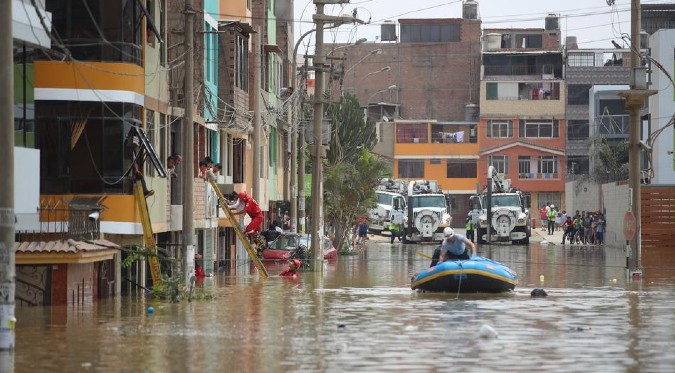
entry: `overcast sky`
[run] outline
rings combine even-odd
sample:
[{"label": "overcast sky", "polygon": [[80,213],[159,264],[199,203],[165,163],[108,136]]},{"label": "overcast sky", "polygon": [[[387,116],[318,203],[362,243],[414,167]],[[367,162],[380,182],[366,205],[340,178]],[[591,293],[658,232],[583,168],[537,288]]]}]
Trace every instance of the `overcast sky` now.
[{"label": "overcast sky", "polygon": [[[543,28],[546,15],[553,12],[559,15],[563,43],[566,36],[576,36],[580,48],[613,48],[610,40],[620,41],[622,33],[630,34],[630,14],[631,0],[615,0],[615,6],[608,6],[606,0],[479,0],[479,12],[483,28]],[[396,21],[402,18],[462,18],[462,0],[352,0],[350,4],[326,6],[326,14],[337,15],[345,13],[350,14],[356,8],[360,19],[371,20],[372,25],[350,26],[341,26],[338,32],[325,32],[325,43],[353,41],[365,37],[370,42],[375,42],[380,32],[380,26],[384,20]],[[315,7],[311,0],[295,0],[295,40],[303,33],[314,27],[311,22]],[[314,40],[311,35],[306,38],[299,50],[304,53],[306,47],[313,48]],[[673,1],[653,0],[642,0],[640,4],[673,3]]]}]

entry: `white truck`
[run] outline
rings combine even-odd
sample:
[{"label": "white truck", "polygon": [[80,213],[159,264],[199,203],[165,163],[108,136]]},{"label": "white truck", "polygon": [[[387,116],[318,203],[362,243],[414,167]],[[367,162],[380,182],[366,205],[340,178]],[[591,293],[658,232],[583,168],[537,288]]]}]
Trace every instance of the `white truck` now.
[{"label": "white truck", "polygon": [[449,227],[452,219],[449,213],[448,203],[445,195],[439,187],[437,181],[427,180],[414,180],[409,182],[406,193],[407,207],[407,217],[404,223],[405,234],[404,235],[404,242],[428,242],[439,241],[443,239],[443,232],[444,228]]},{"label": "white truck", "polygon": [[382,179],[376,190],[376,194],[378,199],[377,206],[369,210],[368,214],[369,220],[369,230],[374,233],[380,234],[384,231],[388,231],[392,216],[392,211],[396,209],[401,211],[405,211],[406,205],[406,200],[404,196],[407,186],[407,181],[403,180],[389,179]]},{"label": "white truck", "polygon": [[481,193],[477,190],[477,194],[471,197],[472,206],[472,214],[478,214],[479,218],[476,230],[476,238],[479,243],[494,242],[510,242],[514,244],[528,244],[531,233],[529,222],[529,195],[521,192],[510,186],[510,180],[501,178],[494,167],[490,166],[488,170],[488,184],[492,188],[487,188]]}]

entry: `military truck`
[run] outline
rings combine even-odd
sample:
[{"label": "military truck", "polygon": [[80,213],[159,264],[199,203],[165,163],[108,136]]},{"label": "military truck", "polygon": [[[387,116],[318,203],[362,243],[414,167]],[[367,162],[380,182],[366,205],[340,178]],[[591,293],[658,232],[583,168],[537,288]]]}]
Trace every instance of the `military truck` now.
[{"label": "military truck", "polygon": [[529,239],[531,235],[529,212],[530,197],[528,193],[523,193],[510,186],[510,180],[502,178],[491,165],[488,169],[488,186],[481,192],[477,189],[477,194],[471,197],[472,209],[472,214],[478,214],[479,218],[476,230],[476,238],[479,243],[494,242],[510,242],[514,244],[529,244]]}]

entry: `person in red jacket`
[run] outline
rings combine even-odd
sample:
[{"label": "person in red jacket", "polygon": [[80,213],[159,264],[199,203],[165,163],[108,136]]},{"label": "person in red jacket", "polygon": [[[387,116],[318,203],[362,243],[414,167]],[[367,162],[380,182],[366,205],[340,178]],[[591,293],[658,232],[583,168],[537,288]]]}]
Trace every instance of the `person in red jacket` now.
[{"label": "person in red jacket", "polygon": [[244,207],[241,211],[235,210],[237,209],[232,209],[234,215],[239,215],[245,213],[247,213],[251,219],[251,221],[245,229],[245,233],[250,237],[256,237],[260,233],[263,220],[263,215],[261,210],[257,202],[251,197],[250,198],[244,190],[238,194],[239,201]]},{"label": "person in red jacket", "polygon": [[278,275],[280,276],[289,277],[293,276],[297,276],[299,267],[300,267],[300,261],[296,259],[293,260],[289,262],[289,267],[285,270]]}]

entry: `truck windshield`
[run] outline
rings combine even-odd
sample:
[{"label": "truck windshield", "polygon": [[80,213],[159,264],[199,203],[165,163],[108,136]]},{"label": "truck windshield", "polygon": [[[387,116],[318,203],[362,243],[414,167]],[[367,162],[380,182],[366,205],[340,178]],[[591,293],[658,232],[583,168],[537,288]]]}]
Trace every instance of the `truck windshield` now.
[{"label": "truck windshield", "polygon": [[492,196],[492,207],[506,207],[521,206],[520,198],[516,195],[498,195],[496,196]]},{"label": "truck windshield", "polygon": [[432,195],[427,196],[416,196],[412,198],[412,207],[415,208],[431,207],[436,208],[446,208],[446,202],[444,196]]},{"label": "truck windshield", "polygon": [[381,193],[377,193],[378,201],[379,204],[388,205],[392,205],[392,202],[393,196],[388,194]]}]

